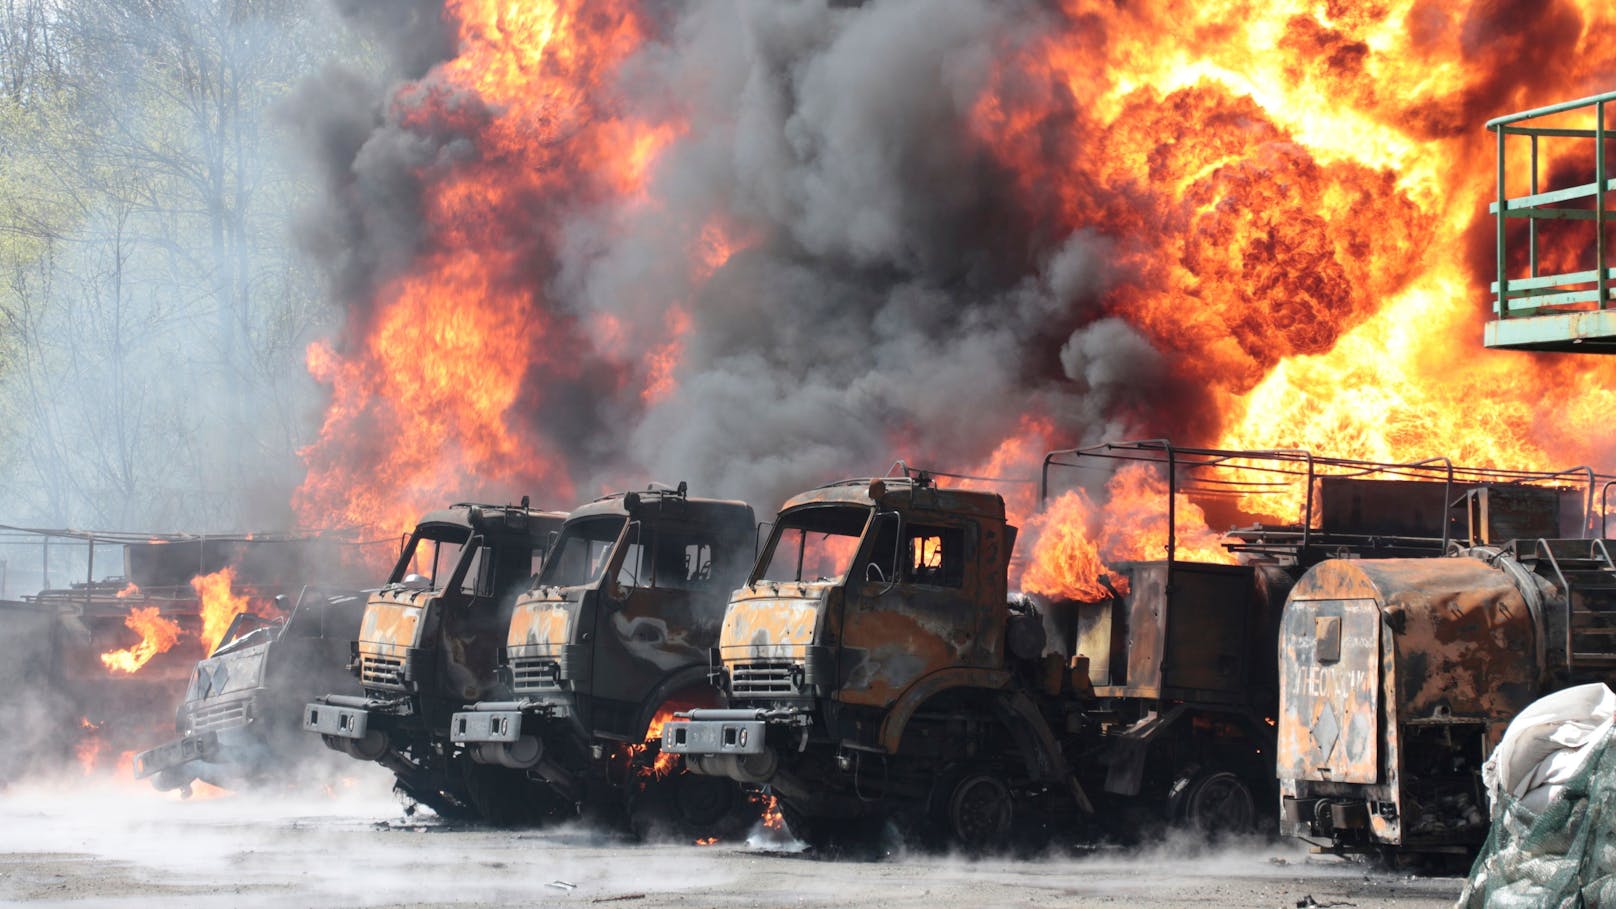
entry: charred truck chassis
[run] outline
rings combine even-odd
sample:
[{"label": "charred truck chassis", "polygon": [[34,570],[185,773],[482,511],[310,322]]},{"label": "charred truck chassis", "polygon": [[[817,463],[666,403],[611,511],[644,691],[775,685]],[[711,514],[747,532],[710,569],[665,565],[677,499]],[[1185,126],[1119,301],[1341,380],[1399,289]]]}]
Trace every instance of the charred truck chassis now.
[{"label": "charred truck chassis", "polygon": [[736,783],[686,772],[681,761],[661,753],[656,731],[673,710],[717,702],[707,680],[707,654],[717,641],[727,599],[750,567],[755,528],[753,511],[745,503],[688,498],[683,483],[677,490],[657,489],[605,497],[570,514],[543,574],[514,608],[500,669],[513,700],[480,702],[452,716],[448,736],[473,762],[523,771],[533,787],[609,823],[627,822],[640,834],[660,825],[685,836],[704,837],[741,833],[756,813]]},{"label": "charred truck chassis", "polygon": [[181,737],[135,756],[135,778],[151,777],[157,789],[187,789],[196,778],[221,787],[269,777],[284,771],[307,742],[298,719],[307,698],[345,687],[358,694],[358,687],[343,669],[347,652],[358,631],[365,600],[360,592],[329,594],[305,589],[283,619],[268,621],[247,613],[238,614],[211,655],[198,663],[175,721]]},{"label": "charred truck chassis", "polygon": [[[529,509],[526,497],[520,507],[460,504],[423,516],[383,588],[370,596],[352,651],[351,671],[358,677],[364,695],[328,694],[304,706],[302,729],[321,735],[327,746],[360,760],[376,761],[394,772],[399,792],[447,817],[472,818],[498,810],[536,821],[556,813],[558,805],[530,801],[517,772],[454,761],[446,732],[452,712],[500,689],[496,674],[496,654],[518,592],[532,580],[552,535],[560,527],[565,515]],[[431,578],[408,573],[419,558],[428,558],[421,543],[431,543]]]}]

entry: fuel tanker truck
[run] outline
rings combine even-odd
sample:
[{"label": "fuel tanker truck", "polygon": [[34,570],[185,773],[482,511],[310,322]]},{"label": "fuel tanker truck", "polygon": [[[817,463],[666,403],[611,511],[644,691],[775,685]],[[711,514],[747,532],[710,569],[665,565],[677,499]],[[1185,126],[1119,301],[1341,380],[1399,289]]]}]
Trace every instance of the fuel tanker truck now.
[{"label": "fuel tanker truck", "polygon": [[303,706],[302,729],[319,735],[328,747],[357,759],[377,762],[394,772],[398,792],[448,818],[473,819],[496,811],[541,821],[564,806],[532,800],[518,770],[454,761],[446,732],[455,710],[501,691],[496,660],[516,599],[540,569],[547,546],[564,521],[565,514],[531,509],[525,496],[519,506],[460,504],[425,514],[409,537],[384,587],[369,596],[350,653],[349,667],[363,694],[328,693]]},{"label": "fuel tanker truck", "polygon": [[[831,484],[796,496],[784,505],[750,575],[732,596],[711,664],[724,706],[683,711],[662,728],[663,751],[683,755],[691,770],[761,787],[776,799],[790,832],[815,847],[867,846],[891,820],[909,838],[977,850],[1002,848],[1064,828],[1078,835],[1135,836],[1168,822],[1211,832],[1252,829],[1277,805],[1274,766],[1280,679],[1276,656],[1281,611],[1293,581],[1314,565],[1338,556],[1393,555],[1417,566],[1442,561],[1464,491],[1524,479],[1456,468],[1444,461],[1403,466],[1328,459],[1306,453],[1175,449],[1166,442],[1140,442],[1055,453],[1045,462],[1098,467],[1101,479],[1132,461],[1147,461],[1163,480],[1161,541],[1167,558],[1111,565],[1109,594],[1084,601],[1030,597],[1007,589],[1016,532],[997,493],[940,485],[923,472]],[[1173,509],[1191,496],[1241,515],[1231,501],[1277,491],[1293,493],[1301,520],[1283,525],[1248,524],[1222,538],[1232,564],[1177,559]]]},{"label": "fuel tanker truck", "polygon": [[672,835],[704,838],[745,832],[759,812],[734,781],[686,772],[682,759],[660,753],[660,727],[675,710],[716,704],[717,694],[708,683],[708,650],[716,644],[729,593],[743,581],[754,554],[755,523],[752,509],[744,503],[689,497],[684,482],[675,489],[657,487],[604,497],[571,513],[540,576],[516,603],[500,657],[504,699],[488,699],[455,713],[443,730],[463,756],[477,765],[520,774],[545,798],[570,804],[591,818],[646,834],[658,828]]},{"label": "fuel tanker truck", "polygon": [[1487,520],[1471,545],[1458,548],[1451,557],[1427,560],[1377,559],[1324,561],[1299,578],[1284,609],[1279,654],[1281,689],[1277,753],[1282,833],[1319,841],[1338,851],[1383,853],[1470,853],[1484,841],[1490,823],[1480,769],[1514,715],[1543,694],[1586,681],[1616,682],[1616,569],[1605,539],[1563,539],[1546,489],[1478,489],[1468,496],[1473,516],[1499,511],[1501,497],[1538,502],[1534,519],[1502,528]]}]

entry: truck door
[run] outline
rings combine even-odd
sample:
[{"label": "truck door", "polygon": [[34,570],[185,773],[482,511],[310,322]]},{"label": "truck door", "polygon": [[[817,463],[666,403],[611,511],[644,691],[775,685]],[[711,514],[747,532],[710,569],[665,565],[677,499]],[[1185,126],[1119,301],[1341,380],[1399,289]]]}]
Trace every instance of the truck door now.
[{"label": "truck door", "polygon": [[981,575],[977,559],[978,531],[975,521],[916,513],[909,521],[881,516],[849,581],[857,595],[850,597],[844,621],[844,638],[852,666],[843,666],[848,680],[841,694],[846,702],[885,707],[917,681],[941,669],[995,666],[994,641],[983,626],[995,614],[980,601]]}]

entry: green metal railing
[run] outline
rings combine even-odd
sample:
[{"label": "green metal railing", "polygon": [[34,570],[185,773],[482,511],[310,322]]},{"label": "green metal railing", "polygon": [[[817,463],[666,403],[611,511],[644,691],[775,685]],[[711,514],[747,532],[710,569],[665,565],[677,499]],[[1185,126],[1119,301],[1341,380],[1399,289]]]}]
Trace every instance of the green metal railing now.
[{"label": "green metal railing", "polygon": [[[1532,316],[1549,307],[1587,308],[1583,304],[1596,303],[1599,310],[1609,309],[1611,283],[1616,271],[1607,266],[1606,235],[1607,212],[1606,195],[1616,189],[1616,181],[1607,177],[1604,153],[1607,139],[1606,106],[1616,100],[1616,91],[1492,119],[1485,125],[1497,136],[1497,200],[1488,209],[1496,215],[1497,279],[1493,285],[1495,317]],[[1546,275],[1540,273],[1538,222],[1546,220],[1594,220],[1596,259],[1594,269]],[[1539,187],[1539,142],[1545,138],[1589,139],[1593,141],[1595,179],[1591,184],[1545,189]],[[1510,136],[1530,137],[1530,194],[1512,198],[1506,195],[1506,140]],[[1511,280],[1507,275],[1506,223],[1509,218],[1529,218],[1530,277]],[[1531,120],[1588,109],[1595,113],[1592,130],[1528,125]],[[1571,208],[1563,204],[1593,197],[1593,208]]]}]

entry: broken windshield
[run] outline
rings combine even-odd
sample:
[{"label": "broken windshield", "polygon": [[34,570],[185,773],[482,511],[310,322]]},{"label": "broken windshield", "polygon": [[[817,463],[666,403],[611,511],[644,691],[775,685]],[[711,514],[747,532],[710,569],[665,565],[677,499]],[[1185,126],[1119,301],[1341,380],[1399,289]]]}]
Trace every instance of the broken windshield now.
[{"label": "broken windshield", "polygon": [[810,581],[839,581],[844,579],[858,549],[859,542],[871,510],[860,506],[814,506],[797,510],[782,516],[774,531],[756,580],[783,582]]},{"label": "broken windshield", "polygon": [[610,556],[612,548],[626,520],[623,516],[601,516],[568,522],[546,561],[538,582],[542,586],[575,587],[594,583],[601,575]]}]

